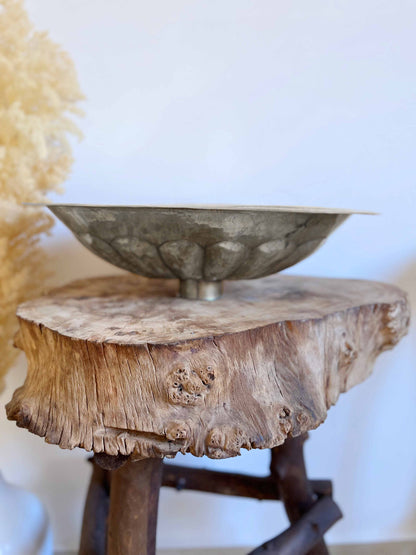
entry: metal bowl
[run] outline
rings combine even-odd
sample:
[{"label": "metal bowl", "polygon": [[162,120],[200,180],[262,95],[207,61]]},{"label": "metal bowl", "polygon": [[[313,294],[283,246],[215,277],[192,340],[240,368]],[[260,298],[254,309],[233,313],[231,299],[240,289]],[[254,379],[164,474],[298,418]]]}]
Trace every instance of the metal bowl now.
[{"label": "metal bowl", "polygon": [[116,266],[137,274],[153,278],[176,278],[180,280],[180,295],[187,298],[213,300],[221,295],[223,280],[252,279],[275,273],[295,264],[311,254],[323,243],[330,233],[354,212],[346,210],[296,207],[214,206],[120,206],[57,204],[51,204],[47,207],[69,228],[83,245],[102,258]]}]

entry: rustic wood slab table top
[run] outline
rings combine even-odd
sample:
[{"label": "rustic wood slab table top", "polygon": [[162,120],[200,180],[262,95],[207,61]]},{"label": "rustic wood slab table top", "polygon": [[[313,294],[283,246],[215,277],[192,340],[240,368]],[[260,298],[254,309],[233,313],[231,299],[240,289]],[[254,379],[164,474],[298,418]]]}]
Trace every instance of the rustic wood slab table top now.
[{"label": "rustic wood slab table top", "polygon": [[[405,293],[393,286],[376,282],[277,275],[253,281],[227,282],[222,299],[210,302],[177,298],[175,280],[153,280],[131,275],[79,280],[19,307],[18,315],[20,326],[15,345],[24,350],[28,360],[28,376],[7,406],[8,417],[30,431],[63,448],[81,447],[94,452],[103,470],[95,469],[94,480],[109,491],[107,471],[112,475],[111,484],[116,483],[112,502],[119,516],[110,510],[108,537],[104,549],[111,553],[154,553],[155,517],[140,529],[142,548],[128,551],[125,534],[114,521],[128,521],[136,498],[130,496],[133,481],[140,490],[140,480],[133,480],[131,473],[140,466],[142,482],[178,486],[179,467],[162,468],[156,461],[179,452],[219,459],[238,455],[242,449],[272,448],[275,478],[290,459],[301,470],[303,496],[308,489],[304,507],[287,499],[294,486],[282,487],[284,476],[275,481],[271,494],[269,478],[257,483],[238,476],[227,493],[262,498],[282,498],[292,523],[297,523],[313,504],[327,486],[306,480],[300,442],[293,439],[320,425],[340,395],[369,376],[376,356],[395,345],[408,330],[409,308]],[[202,474],[186,476],[193,489],[226,493],[221,472],[208,487]],[[315,533],[314,542],[300,542],[309,553],[327,553],[324,544]],[[84,538],[94,536],[93,528],[84,522]],[[291,553],[278,547],[268,553]],[[286,542],[293,542],[293,529]],[[290,454],[295,444],[296,457]]]}]

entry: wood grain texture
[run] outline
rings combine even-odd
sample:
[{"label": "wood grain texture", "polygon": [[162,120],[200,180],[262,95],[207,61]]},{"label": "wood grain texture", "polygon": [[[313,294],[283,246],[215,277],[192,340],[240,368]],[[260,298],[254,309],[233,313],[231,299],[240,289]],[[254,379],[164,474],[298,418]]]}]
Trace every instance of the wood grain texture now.
[{"label": "wood grain texture", "polygon": [[110,506],[108,520],[107,547],[107,555],[155,555],[156,545],[156,536],[157,514],[159,495],[162,473],[162,459],[148,459],[143,461],[129,462],[112,472],[111,485]]},{"label": "wood grain texture", "polygon": [[374,360],[381,352],[394,346],[408,330],[409,310],[405,293],[393,286],[374,282],[312,278],[277,275],[255,281],[227,283],[223,298],[215,302],[191,301],[175,297],[176,283],[128,275],[79,281],[51,292],[47,296],[21,305],[18,312],[20,328],[15,344],[25,351],[28,361],[28,374],[24,385],[16,391],[7,408],[8,418],[50,442],[70,449],[78,447],[110,455],[131,455],[133,459],[173,456],[180,451],[213,458],[224,458],[238,455],[241,449],[273,447],[282,444],[288,435],[296,436],[317,426],[325,420],[328,408],[336,402],[340,394],[365,379],[371,372]]}]

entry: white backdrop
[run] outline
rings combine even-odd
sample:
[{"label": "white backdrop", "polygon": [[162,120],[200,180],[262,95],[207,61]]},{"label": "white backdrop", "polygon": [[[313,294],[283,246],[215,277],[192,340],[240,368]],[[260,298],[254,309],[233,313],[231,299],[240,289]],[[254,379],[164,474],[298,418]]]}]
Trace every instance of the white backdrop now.
[{"label": "white backdrop", "polygon": [[[65,201],[99,203],[213,202],[316,205],[377,210],[380,216],[352,216],[320,251],[288,272],[385,280],[407,288],[416,305],[415,154],[415,101],[416,3],[412,0],[324,0],[285,2],[278,0],[154,0],[148,3],[141,0],[65,0],[28,0],[27,5],[37,28],[49,30],[53,38],[70,52],[76,63],[85,95],[84,141],[75,147],[76,162],[63,197]],[[341,398],[323,426],[311,434],[306,450],[310,476],[334,479],[335,496],[346,516],[327,536],[334,543],[416,538],[416,456],[414,427],[416,420],[415,327],[396,349],[381,356],[371,379]],[[0,419],[0,466],[6,478],[37,493],[46,504],[53,522],[57,548],[75,549],[78,541],[83,501],[90,472],[84,451],[64,452],[6,421],[4,414]],[[161,498],[158,535],[159,547],[254,545],[277,533],[286,523],[279,504],[163,490]],[[58,224],[52,237],[46,240],[57,284],[73,278],[117,271],[85,250]],[[266,473],[268,453],[254,450],[236,459],[219,462],[179,456],[178,463],[257,473]],[[9,374],[7,391],[0,397],[3,405],[24,378],[24,360]]]}]

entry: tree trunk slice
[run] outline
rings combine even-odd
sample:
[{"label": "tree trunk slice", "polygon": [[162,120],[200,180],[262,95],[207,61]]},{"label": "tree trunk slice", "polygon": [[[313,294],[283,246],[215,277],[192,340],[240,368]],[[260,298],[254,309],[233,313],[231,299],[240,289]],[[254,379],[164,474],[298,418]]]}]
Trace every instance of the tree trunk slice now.
[{"label": "tree trunk slice", "polygon": [[288,435],[296,436],[320,425],[340,395],[369,376],[375,359],[381,352],[394,346],[408,330],[409,310],[405,294],[395,286],[367,281],[312,278],[278,275],[253,281],[227,283],[224,296],[216,302],[192,301],[175,297],[176,283],[128,275],[77,281],[18,308],[20,327],[15,344],[25,351],[28,361],[28,374],[24,385],[16,391],[7,408],[8,417],[49,442],[70,449],[78,447],[109,455],[131,455],[132,460],[151,457],[175,456],[178,451],[216,458],[227,458],[239,454],[241,448],[268,448],[282,444]]}]

